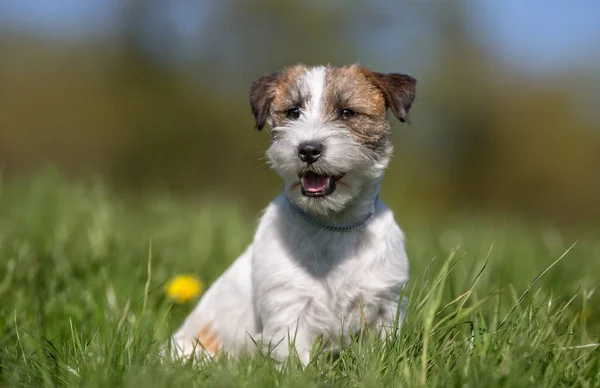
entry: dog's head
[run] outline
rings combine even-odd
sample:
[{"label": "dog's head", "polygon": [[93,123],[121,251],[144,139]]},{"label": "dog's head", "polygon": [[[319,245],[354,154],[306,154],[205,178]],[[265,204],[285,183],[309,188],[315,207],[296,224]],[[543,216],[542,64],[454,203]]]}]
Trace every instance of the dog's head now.
[{"label": "dog's head", "polygon": [[310,67],[298,65],[281,72],[263,76],[254,82],[251,89],[250,104],[259,130],[268,125],[271,129],[271,144],[266,154],[272,166],[283,179],[287,196],[301,207],[324,215],[341,211],[367,188],[378,185],[391,156],[392,146],[389,138],[390,124],[386,114],[388,107],[400,121],[405,122],[414,97],[416,80],[407,75],[393,73],[387,74],[373,72],[355,65],[347,67]]}]

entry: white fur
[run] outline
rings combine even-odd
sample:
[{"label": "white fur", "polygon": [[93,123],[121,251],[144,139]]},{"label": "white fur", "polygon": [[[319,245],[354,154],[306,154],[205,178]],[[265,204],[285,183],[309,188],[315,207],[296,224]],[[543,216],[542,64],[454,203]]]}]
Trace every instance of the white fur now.
[{"label": "white fur", "polygon": [[322,119],[321,109],[322,103],[322,99],[325,86],[325,67],[319,66],[320,67],[315,67],[305,73],[305,75],[301,78],[301,82],[304,82],[308,88],[310,95],[306,108],[303,112],[308,122],[312,124],[311,130],[318,129],[318,124]]},{"label": "white fur", "polygon": [[335,347],[341,327],[346,337],[351,331],[358,332],[362,314],[372,328],[393,327],[402,288],[408,279],[408,264],[404,249],[404,238],[389,209],[379,201],[374,217],[364,229],[351,232],[336,232],[324,230],[293,214],[280,195],[270,204],[261,220],[253,243],[211,287],[174,337],[174,343],[184,356],[190,355],[194,350],[201,351],[194,340],[204,326],[209,325],[219,334],[226,349],[231,352],[252,351],[255,346],[252,339],[279,345],[275,347],[274,354],[280,358],[287,356],[289,351],[287,334],[295,335],[295,345],[302,362],[307,364],[311,347],[318,334],[323,334]]},{"label": "white fur", "polygon": [[[196,353],[209,353],[196,343],[197,334],[208,326],[216,333],[225,350],[233,354],[255,350],[255,343],[274,346],[273,353],[278,359],[284,359],[289,353],[288,339],[293,339],[295,349],[304,364],[308,363],[313,342],[320,333],[333,350],[353,332],[359,332],[362,323],[376,330],[394,326],[402,289],[408,279],[408,261],[405,253],[403,233],[395,222],[392,212],[380,201],[375,202],[383,172],[388,163],[391,148],[376,160],[343,128],[322,119],[321,102],[325,85],[325,68],[318,67],[310,70],[297,81],[303,83],[311,97],[299,119],[272,129],[280,132],[280,139],[273,142],[267,153],[273,167],[284,180],[285,191],[270,203],[260,221],[252,244],[210,288],[173,338],[173,350],[184,357]],[[344,182],[329,196],[317,199],[304,197],[297,186],[300,163],[297,153],[298,144],[306,140],[323,142],[327,149],[314,167],[328,174],[345,173]],[[375,207],[375,215],[363,228],[348,232],[326,230],[296,214],[286,202],[284,195],[314,217],[329,224],[348,224],[360,221]]]}]

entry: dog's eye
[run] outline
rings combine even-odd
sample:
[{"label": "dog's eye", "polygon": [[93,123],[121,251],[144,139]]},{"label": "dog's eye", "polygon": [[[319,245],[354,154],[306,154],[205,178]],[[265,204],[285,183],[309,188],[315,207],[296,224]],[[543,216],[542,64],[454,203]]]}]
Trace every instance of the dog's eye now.
[{"label": "dog's eye", "polygon": [[297,106],[286,111],[286,114],[287,118],[294,119],[298,119],[300,115],[300,110]]},{"label": "dog's eye", "polygon": [[355,116],[356,114],[356,112],[351,109],[346,108],[340,110],[339,113],[340,118],[345,119],[347,119]]}]

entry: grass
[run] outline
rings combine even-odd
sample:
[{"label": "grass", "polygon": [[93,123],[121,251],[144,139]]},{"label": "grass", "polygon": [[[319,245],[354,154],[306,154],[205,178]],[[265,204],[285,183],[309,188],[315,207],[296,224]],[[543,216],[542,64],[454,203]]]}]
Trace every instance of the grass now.
[{"label": "grass", "polygon": [[406,294],[409,299],[408,317],[399,336],[386,344],[373,337],[347,346],[336,361],[320,356],[303,371],[293,358],[280,370],[265,355],[233,360],[223,357],[194,366],[159,361],[158,348],[178,326],[194,304],[174,305],[163,294],[162,285],[175,274],[193,273],[210,283],[231,263],[251,239],[256,218],[230,202],[219,200],[183,204],[164,196],[129,203],[106,191],[101,184],[86,186],[65,183],[53,174],[43,174],[19,183],[0,183],[0,386],[84,386],[88,387],[137,386],[249,386],[481,386],[596,386],[600,380],[600,351],[597,346],[600,330],[599,299],[595,292],[600,270],[600,244],[582,234],[576,242],[551,229],[492,219],[457,219],[435,225],[404,222],[412,277]]}]

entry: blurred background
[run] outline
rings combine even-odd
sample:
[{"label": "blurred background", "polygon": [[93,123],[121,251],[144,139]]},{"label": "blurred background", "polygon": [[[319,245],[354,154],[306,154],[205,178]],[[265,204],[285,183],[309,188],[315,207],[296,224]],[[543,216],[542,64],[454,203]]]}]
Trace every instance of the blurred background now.
[{"label": "blurred background", "polygon": [[1,0],[0,5],[0,170],[5,179],[19,179],[51,166],[70,179],[85,180],[100,176],[116,191],[133,198],[159,191],[190,199],[218,196],[235,200],[252,215],[280,191],[280,181],[266,165],[262,155],[268,144],[268,133],[255,131],[248,104],[249,85],[260,75],[300,62],[311,65],[358,63],[381,72],[406,72],[418,78],[417,99],[411,114],[411,125],[394,124],[395,157],[384,183],[383,199],[398,212],[434,218],[444,215],[472,212],[509,215],[568,225],[589,223],[600,218],[600,2],[594,0],[565,2],[543,0],[374,2],[353,0],[280,2],[272,0],[171,1],[149,0]]}]

